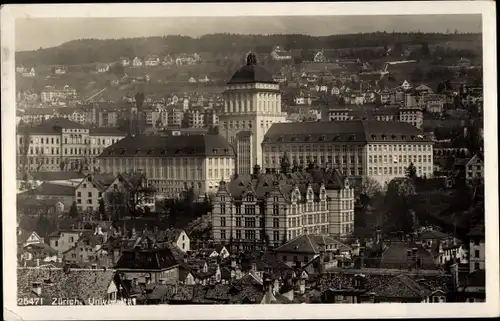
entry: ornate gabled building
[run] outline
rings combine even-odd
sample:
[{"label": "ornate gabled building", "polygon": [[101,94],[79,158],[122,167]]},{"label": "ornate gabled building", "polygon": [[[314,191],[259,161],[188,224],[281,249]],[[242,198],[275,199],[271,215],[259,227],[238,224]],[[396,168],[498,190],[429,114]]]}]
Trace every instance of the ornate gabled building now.
[{"label": "ornate gabled building", "polygon": [[[279,89],[279,85],[268,71],[258,64],[255,54],[249,53],[246,60],[246,64],[236,71],[228,83],[223,94],[224,100],[224,107],[219,117],[220,128],[219,132],[231,145],[237,154],[237,167],[240,174],[250,174],[254,165],[258,164],[262,165],[262,151],[261,144],[265,134],[272,124],[286,121],[286,113],[281,112],[281,93]],[[239,135],[242,131],[245,135]],[[240,154],[245,156],[239,158]]]},{"label": "ornate gabled building", "polygon": [[338,237],[348,236],[353,232],[354,222],[354,189],[350,187],[349,182],[336,170],[315,169],[303,170],[291,170],[286,156],[283,156],[281,174],[260,174],[260,167],[256,164],[253,175],[239,175],[228,183],[221,181],[215,197],[212,217],[213,235],[215,241],[230,246],[232,252],[240,250],[265,249],[279,246],[291,239],[304,234],[323,234]]}]

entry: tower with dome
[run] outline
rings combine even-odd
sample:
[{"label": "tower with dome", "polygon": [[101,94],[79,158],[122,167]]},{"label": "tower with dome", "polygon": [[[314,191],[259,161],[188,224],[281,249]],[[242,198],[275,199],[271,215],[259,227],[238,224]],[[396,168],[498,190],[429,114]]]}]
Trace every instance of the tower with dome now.
[{"label": "tower with dome", "polygon": [[224,108],[219,117],[219,132],[233,147],[236,153],[238,174],[250,174],[256,164],[262,165],[262,149],[261,144],[266,133],[273,123],[286,122],[286,113],[281,111],[281,93],[278,84],[267,70],[258,64],[256,55],[251,52],[246,55],[246,63],[236,71],[227,84],[223,94],[224,100]]}]

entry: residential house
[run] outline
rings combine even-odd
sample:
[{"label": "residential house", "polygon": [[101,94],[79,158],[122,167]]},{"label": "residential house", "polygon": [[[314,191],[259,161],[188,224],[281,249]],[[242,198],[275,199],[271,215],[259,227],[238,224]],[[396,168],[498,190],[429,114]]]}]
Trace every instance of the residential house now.
[{"label": "residential house", "polygon": [[415,241],[431,252],[435,259],[436,264],[443,266],[450,262],[458,262],[462,264],[468,263],[468,251],[464,246],[463,242],[452,236],[431,228],[427,228],[415,235]]},{"label": "residential house", "polygon": [[481,269],[477,269],[463,276],[457,274],[458,284],[457,289],[458,297],[457,301],[462,302],[486,302],[486,272],[484,268]]},{"label": "residential house", "polygon": [[38,235],[35,231],[30,232],[20,228],[17,228],[17,242],[18,246],[22,247],[26,247],[28,245],[35,244],[44,243],[44,239]]},{"label": "residential house", "polygon": [[56,66],[54,69],[54,74],[58,75],[65,74],[66,72],[66,68],[63,66]]},{"label": "residential house", "polygon": [[110,68],[108,64],[98,64],[96,68],[97,72],[100,73],[104,73],[109,71],[109,67]]},{"label": "residential house", "polygon": [[438,114],[440,115],[443,113],[445,101],[444,97],[441,95],[433,94],[429,94],[422,99],[422,103],[425,109],[428,113]]},{"label": "residential house", "polygon": [[276,46],[269,55],[275,60],[282,60],[280,61],[286,60],[290,60],[292,59],[292,55],[291,52],[284,50],[281,49],[280,46]]},{"label": "residential house", "polygon": [[155,188],[151,186],[146,177],[143,173],[137,172],[135,173],[118,173],[114,180],[107,186],[103,193],[106,209],[106,213],[114,213],[117,211],[128,211],[122,214],[124,214],[133,210],[142,209],[143,211],[147,207],[154,212],[155,210],[155,198],[156,192]]},{"label": "residential house", "polygon": [[60,185],[75,186],[81,183],[85,176],[83,174],[76,172],[63,172],[57,171],[51,172],[39,171],[29,172],[25,174],[18,173],[16,183],[19,191],[22,192],[40,186],[43,182]]},{"label": "residential house", "polygon": [[348,246],[330,237],[323,235],[306,234],[297,237],[289,241],[283,245],[274,249],[273,252],[286,264],[290,267],[300,268],[303,267],[316,258],[321,256],[321,264],[323,264],[327,256],[328,260],[336,258],[350,259],[352,249]]},{"label": "residential house", "polygon": [[35,77],[36,75],[35,68],[29,68],[31,69],[26,69],[21,73],[22,77]]},{"label": "residential house", "polygon": [[179,265],[175,257],[169,248],[156,248],[150,243],[147,249],[136,248],[131,250],[124,250],[115,267],[123,280],[131,286],[136,286],[141,285],[145,286],[150,283],[154,283],[158,284],[167,282],[177,282],[179,278]]},{"label": "residential house", "polygon": [[79,211],[93,211],[98,210],[100,201],[105,191],[114,180],[116,178],[110,174],[90,174],[76,187],[75,192],[75,196],[77,207]]},{"label": "residential house", "polygon": [[135,67],[142,67],[143,63],[141,59],[137,57],[135,57],[132,62],[132,66]]},{"label": "residential house", "polygon": [[469,239],[469,272],[471,273],[478,270],[485,270],[485,256],[486,252],[485,245],[485,229],[484,225],[479,225],[472,228],[468,235]]},{"label": "residential house", "polygon": [[197,83],[197,79],[193,77],[190,77],[188,80],[189,83]]},{"label": "residential house", "polygon": [[484,178],[484,154],[481,152],[476,154],[467,162],[466,167],[466,181],[470,184],[475,180],[483,180]]},{"label": "residential house", "polygon": [[165,240],[166,241],[170,244],[177,246],[178,248],[184,252],[187,252],[191,250],[190,239],[189,237],[184,230],[180,229],[174,229],[172,230],[168,230],[166,231]]},{"label": "residential house", "polygon": [[55,232],[54,232],[49,235],[49,243],[50,247],[56,250],[60,256],[69,249],[74,247],[80,237],[84,232],[90,231],[86,229],[61,229]]},{"label": "residential house", "polygon": [[34,199],[40,201],[46,201],[51,200],[55,201],[60,202],[64,205],[64,208],[70,208],[70,207],[74,201],[75,187],[73,186],[64,185],[48,183],[44,182],[35,188],[22,193],[18,194],[20,198],[27,199]]},{"label": "residential house", "polygon": [[126,57],[122,57],[121,56],[120,61],[122,65],[122,66],[126,67],[130,65],[130,59]]},{"label": "residential house", "polygon": [[42,242],[36,243],[29,244],[22,248],[18,250],[19,261],[18,262],[18,266],[24,266],[22,267],[31,266],[38,267],[44,264],[51,262],[60,262],[57,251],[49,246],[48,244]]},{"label": "residential house", "polygon": [[116,277],[116,272],[111,269],[81,269],[68,267],[61,268],[30,268],[18,267],[17,272],[17,286],[19,298],[44,298],[41,302],[45,305],[53,305],[56,297],[56,303],[64,305],[71,305],[71,301],[76,302],[72,305],[125,305],[121,296],[122,292],[118,290],[119,278]]},{"label": "residential house", "polygon": [[103,249],[101,249],[107,240],[107,232],[103,232],[101,227],[97,226],[95,231],[87,231],[82,233],[79,237],[75,245],[62,253],[64,262],[69,263],[74,263],[83,264],[87,263],[109,267],[110,267],[110,263],[108,260],[107,252]]},{"label": "residential house", "polygon": [[175,63],[174,59],[170,56],[165,56],[162,61],[162,65],[165,66],[169,66],[174,64]]},{"label": "residential house", "polygon": [[158,56],[154,55],[149,55],[144,61],[144,65],[148,67],[154,67],[159,65],[160,64],[160,60]]}]

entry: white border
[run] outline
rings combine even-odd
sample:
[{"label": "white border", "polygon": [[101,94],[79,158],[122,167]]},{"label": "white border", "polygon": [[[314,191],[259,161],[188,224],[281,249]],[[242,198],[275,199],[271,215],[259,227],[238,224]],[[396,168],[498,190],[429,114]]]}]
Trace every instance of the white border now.
[{"label": "white border", "polygon": [[[267,318],[340,318],[425,317],[474,317],[499,315],[499,296],[498,205],[497,154],[496,45],[495,3],[491,1],[442,1],[430,2],[416,1],[412,2],[305,3],[286,3],[164,4],[86,4],[58,5],[8,5],[1,8],[2,80],[2,106],[1,110],[2,134],[2,176],[3,180],[2,197],[4,284],[4,316],[5,320],[102,319],[227,319],[246,318],[250,319]],[[485,122],[484,126],[486,165],[485,163],[486,211],[487,302],[471,304],[450,303],[442,304],[403,304],[325,305],[279,305],[173,306],[99,307],[17,307],[16,302],[16,250],[15,215],[15,188],[15,173],[12,169],[15,162],[15,107],[14,18],[99,17],[118,17],[126,18],[182,16],[298,16],[333,15],[472,14],[482,14],[484,81],[484,106]]]}]

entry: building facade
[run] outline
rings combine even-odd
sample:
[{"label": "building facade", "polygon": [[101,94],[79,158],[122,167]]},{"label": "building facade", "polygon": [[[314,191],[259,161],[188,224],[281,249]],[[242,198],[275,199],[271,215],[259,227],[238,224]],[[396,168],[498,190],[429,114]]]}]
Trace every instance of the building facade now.
[{"label": "building facade", "polygon": [[18,130],[17,137],[17,158],[18,170],[25,168],[29,170],[51,171],[89,169],[93,167],[98,166],[96,158],[100,151],[123,138],[125,134],[115,129],[93,128],[62,118],[52,118],[37,126],[27,127]]},{"label": "building facade", "polygon": [[[230,143],[234,150],[238,150],[242,148],[248,149],[244,153],[251,155],[250,159],[241,160],[237,151],[238,167],[239,174],[250,174],[252,169],[255,164],[262,164],[262,154],[261,143],[265,134],[272,124],[286,121],[286,113],[281,112],[281,93],[279,90],[279,84],[273,80],[272,75],[265,70],[262,66],[257,65],[256,56],[251,53],[247,55],[246,64],[238,70],[227,84],[224,94],[224,108],[219,116],[220,134]],[[237,141],[239,132],[248,132],[252,137],[252,144],[248,147],[247,135],[240,136],[244,141]]]},{"label": "building facade", "polygon": [[231,248],[231,252],[243,249],[261,249],[277,247],[298,236],[306,234],[327,234],[338,237],[348,236],[353,232],[354,224],[354,190],[350,187],[349,182],[336,170],[321,170],[299,171],[293,172],[285,165],[282,174],[261,174],[257,164],[252,175],[239,175],[233,180],[228,183],[221,181],[214,202],[212,222],[214,240]]},{"label": "building facade", "polygon": [[285,151],[289,157],[292,164],[304,167],[311,163],[328,168],[337,168],[346,176],[368,176],[378,181],[383,186],[395,177],[404,177],[406,169],[412,162],[417,169],[417,176],[431,177],[433,173],[433,142],[418,129],[408,123],[383,121],[358,121],[345,121],[332,123],[324,122],[313,122],[274,124],[266,135],[262,144],[265,170],[276,171],[280,165],[279,160]]},{"label": "building facade", "polygon": [[191,187],[195,188],[202,193],[213,193],[217,192],[218,182],[222,179],[229,180],[234,173],[235,167],[235,160],[233,151],[225,139],[218,135],[192,135],[188,136],[130,136],[105,149],[99,157],[101,173],[111,173],[115,175],[121,173],[142,171],[148,177],[148,181],[162,194],[174,196]]}]

